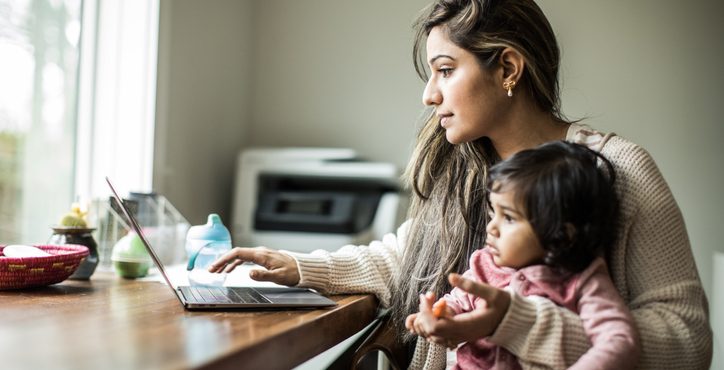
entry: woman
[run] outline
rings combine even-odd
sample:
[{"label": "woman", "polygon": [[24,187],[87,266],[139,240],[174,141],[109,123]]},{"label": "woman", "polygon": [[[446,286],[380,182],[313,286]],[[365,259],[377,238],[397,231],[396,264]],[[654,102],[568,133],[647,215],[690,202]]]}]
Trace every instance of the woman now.
[{"label": "woman", "polygon": [[[709,368],[712,346],[706,300],[697,272],[681,213],[656,165],[646,151],[618,136],[602,133],[564,119],[560,111],[558,84],[559,52],[552,28],[538,6],[531,0],[438,0],[418,20],[414,51],[417,71],[427,82],[422,101],[434,109],[421,131],[405,176],[414,192],[408,220],[398,231],[366,246],[346,246],[335,252],[316,251],[310,254],[295,254],[268,250],[235,248],[210,268],[214,271],[229,270],[246,260],[268,268],[253,272],[251,278],[309,287],[330,293],[368,292],[376,294],[384,305],[389,305],[402,336],[405,317],[419,310],[419,294],[430,290],[438,296],[451,289],[446,276],[465,271],[470,254],[484,245],[487,210],[484,191],[489,166],[519,151],[561,138],[586,145],[604,154],[614,165],[618,179],[616,189],[622,206],[617,239],[607,260],[614,284],[631,310],[639,330],[643,347],[640,368]],[[516,357],[548,367],[561,368],[572,364],[590,347],[578,316],[548,300],[523,297],[464,279],[456,286],[489,302],[489,309],[476,311],[445,322],[431,332],[433,342],[415,341],[411,335],[404,336],[415,348],[410,368],[439,369],[446,365],[445,347],[482,338],[510,350]],[[424,62],[430,67],[429,79],[424,73]],[[426,59],[421,48],[426,41]]]}]

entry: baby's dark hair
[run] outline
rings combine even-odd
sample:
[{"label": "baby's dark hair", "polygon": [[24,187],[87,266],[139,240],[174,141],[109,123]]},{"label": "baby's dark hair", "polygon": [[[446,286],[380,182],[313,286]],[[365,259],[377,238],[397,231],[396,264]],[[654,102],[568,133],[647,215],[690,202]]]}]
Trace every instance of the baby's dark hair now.
[{"label": "baby's dark hair", "polygon": [[[618,200],[613,186],[615,175],[612,163],[601,154],[582,145],[563,141],[555,141],[532,149],[521,151],[491,168],[488,181],[488,191],[496,193],[514,190],[517,204],[521,207],[545,251],[544,263],[557,269],[572,272],[579,272],[586,268],[596,257],[605,255],[615,240],[617,220],[619,209]],[[602,166],[597,166],[600,159]]]}]

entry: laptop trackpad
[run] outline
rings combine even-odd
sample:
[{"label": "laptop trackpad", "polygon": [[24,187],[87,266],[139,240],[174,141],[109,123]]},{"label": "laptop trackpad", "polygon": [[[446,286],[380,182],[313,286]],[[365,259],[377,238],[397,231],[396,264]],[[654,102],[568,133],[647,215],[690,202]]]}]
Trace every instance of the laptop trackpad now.
[{"label": "laptop trackpad", "polygon": [[275,288],[255,287],[254,289],[263,295],[273,303],[286,304],[295,304],[297,303],[302,304],[312,302],[317,302],[325,299],[317,294],[306,289],[298,288]]}]

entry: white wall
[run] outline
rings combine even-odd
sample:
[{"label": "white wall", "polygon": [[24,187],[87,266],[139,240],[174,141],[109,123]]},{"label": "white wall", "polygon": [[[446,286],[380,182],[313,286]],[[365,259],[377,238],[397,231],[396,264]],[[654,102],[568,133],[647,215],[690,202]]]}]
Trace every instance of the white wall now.
[{"label": "white wall", "polygon": [[[426,0],[366,1],[308,0],[209,0],[202,2],[183,0],[163,0],[160,39],[159,86],[159,123],[165,123],[165,143],[156,161],[156,189],[167,195],[192,222],[201,222],[206,212],[215,211],[229,214],[235,152],[245,146],[329,146],[352,147],[369,159],[390,161],[404,167],[416,133],[423,85],[416,77],[411,62],[411,23]],[[723,251],[724,229],[721,221],[724,199],[719,192],[723,185],[724,127],[719,116],[724,94],[724,3],[714,0],[683,2],[670,0],[598,1],[539,1],[557,33],[563,53],[562,78],[564,112],[573,117],[587,116],[590,125],[625,136],[647,148],[657,161],[684,214],[701,277],[710,298],[715,288],[722,295],[722,282],[712,283],[712,252]],[[194,151],[187,148],[191,143],[201,143]]]}]

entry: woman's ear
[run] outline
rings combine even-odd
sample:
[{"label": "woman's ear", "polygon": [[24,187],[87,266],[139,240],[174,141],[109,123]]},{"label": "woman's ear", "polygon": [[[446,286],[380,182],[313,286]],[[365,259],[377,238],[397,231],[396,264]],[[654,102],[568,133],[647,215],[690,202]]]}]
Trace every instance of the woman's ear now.
[{"label": "woman's ear", "polygon": [[502,79],[501,83],[508,82],[517,83],[522,76],[525,65],[525,61],[521,53],[511,47],[507,47],[500,53],[499,62],[502,73]]}]

